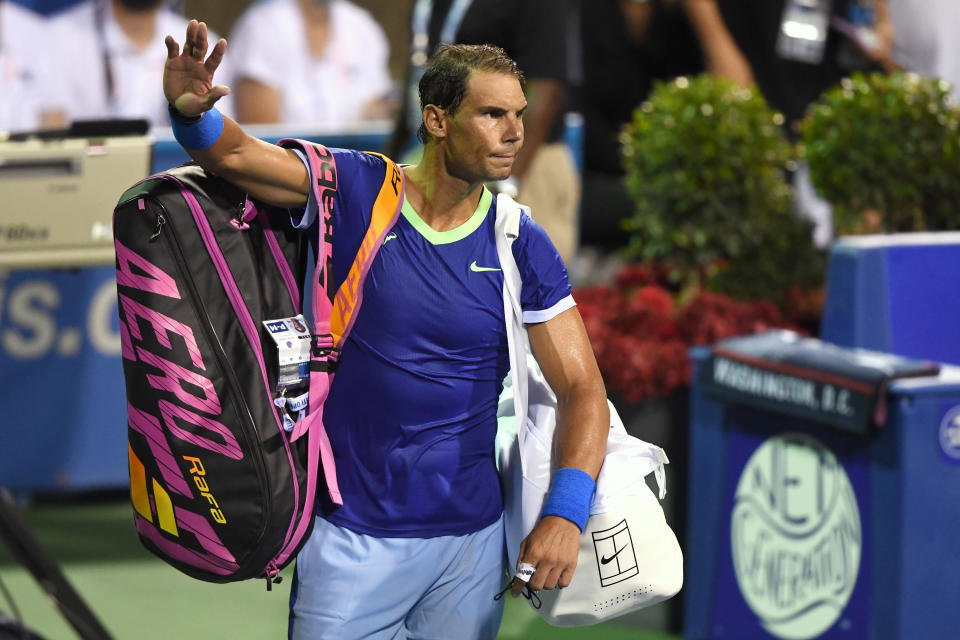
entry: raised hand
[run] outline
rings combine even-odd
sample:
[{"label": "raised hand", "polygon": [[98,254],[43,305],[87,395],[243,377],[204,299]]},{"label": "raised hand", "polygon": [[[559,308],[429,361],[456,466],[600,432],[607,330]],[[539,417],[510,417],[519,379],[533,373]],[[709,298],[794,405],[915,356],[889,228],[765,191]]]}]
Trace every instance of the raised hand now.
[{"label": "raised hand", "polygon": [[228,94],[230,90],[227,86],[213,84],[213,76],[223,58],[227,45],[226,39],[219,39],[207,58],[208,43],[206,23],[191,20],[187,27],[184,48],[181,53],[179,45],[172,36],[167,35],[165,41],[168,53],[164,71],[163,86],[165,97],[182,114],[186,116],[199,115],[212,108],[217,100]]}]

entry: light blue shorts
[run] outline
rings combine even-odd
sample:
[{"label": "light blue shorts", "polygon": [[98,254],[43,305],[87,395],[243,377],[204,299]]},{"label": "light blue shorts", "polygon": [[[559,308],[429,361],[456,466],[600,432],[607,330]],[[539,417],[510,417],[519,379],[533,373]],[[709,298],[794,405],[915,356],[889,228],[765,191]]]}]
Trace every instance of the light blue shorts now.
[{"label": "light blue shorts", "polygon": [[493,640],[497,635],[503,612],[503,600],[495,601],[494,596],[505,586],[505,552],[502,520],[469,535],[428,538],[381,538],[356,533],[317,517],[312,535],[297,557],[290,599],[289,639],[298,640],[420,639],[425,640],[474,639]]}]

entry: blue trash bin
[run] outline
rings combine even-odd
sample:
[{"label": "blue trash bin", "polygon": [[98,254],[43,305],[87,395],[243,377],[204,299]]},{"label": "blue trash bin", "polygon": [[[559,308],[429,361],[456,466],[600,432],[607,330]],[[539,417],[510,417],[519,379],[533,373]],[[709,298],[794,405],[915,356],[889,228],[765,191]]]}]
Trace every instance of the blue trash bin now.
[{"label": "blue trash bin", "polygon": [[960,290],[956,276],[960,268],[960,232],[936,232],[845,237],[838,240],[831,249],[826,296],[820,338],[838,345],[864,348],[916,358],[924,358],[960,365]]},{"label": "blue trash bin", "polygon": [[[887,419],[884,427],[860,434],[769,409],[719,401],[706,395],[702,384],[696,381],[691,390],[691,411],[684,628],[685,638],[742,640],[777,638],[800,640],[811,638],[934,640],[960,637],[954,616],[960,585],[960,369],[943,367],[938,375],[894,381],[887,391]],[[700,380],[709,350],[694,349],[695,380]]]}]

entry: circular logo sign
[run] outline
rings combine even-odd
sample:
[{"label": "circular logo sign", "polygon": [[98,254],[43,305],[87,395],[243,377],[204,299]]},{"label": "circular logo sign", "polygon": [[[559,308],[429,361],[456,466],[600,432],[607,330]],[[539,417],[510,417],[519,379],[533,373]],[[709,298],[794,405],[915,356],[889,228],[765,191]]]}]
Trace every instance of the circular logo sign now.
[{"label": "circular logo sign", "polygon": [[947,411],[940,423],[939,432],[940,445],[944,453],[950,458],[960,460],[960,406],[956,406]]},{"label": "circular logo sign", "polygon": [[767,439],[752,455],[743,469],[736,490],[731,518],[732,559],[739,589],[748,605],[769,633],[788,640],[806,640],[820,635],[835,623],[846,606],[856,583],[862,553],[862,529],[856,498],[848,476],[832,452],[816,439],[802,434],[790,433]]}]

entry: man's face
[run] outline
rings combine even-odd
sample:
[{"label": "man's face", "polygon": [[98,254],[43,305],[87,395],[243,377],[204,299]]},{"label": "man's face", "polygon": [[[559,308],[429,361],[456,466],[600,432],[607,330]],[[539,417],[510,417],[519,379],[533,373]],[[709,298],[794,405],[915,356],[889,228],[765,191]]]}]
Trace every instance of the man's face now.
[{"label": "man's face", "polygon": [[510,175],[515,158],[523,143],[523,130],[522,115],[527,104],[520,83],[513,75],[503,73],[476,71],[469,75],[464,99],[455,113],[447,118],[447,133],[445,143],[447,167],[451,174],[469,182],[482,182],[505,179]]}]

